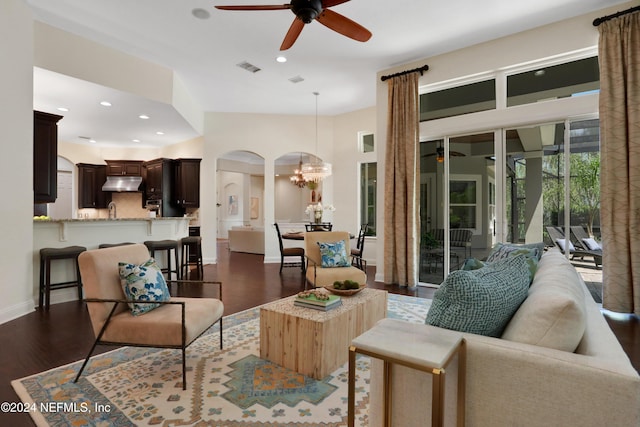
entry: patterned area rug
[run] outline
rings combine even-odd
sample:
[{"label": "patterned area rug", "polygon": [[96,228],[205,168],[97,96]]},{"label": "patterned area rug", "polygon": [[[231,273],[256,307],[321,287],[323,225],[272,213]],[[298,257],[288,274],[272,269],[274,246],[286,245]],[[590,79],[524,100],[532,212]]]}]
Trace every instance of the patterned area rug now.
[{"label": "patterned area rug", "polygon": [[[179,350],[149,349],[126,347],[93,357],[78,383],[72,383],[82,361],[11,382],[12,386],[38,426],[131,426],[135,425],[208,426],[345,426],[347,418],[347,363],[320,381],[299,374],[259,358],[259,309],[255,308],[224,318],[224,350],[219,350],[217,328],[213,327],[187,349],[187,390],[183,391],[181,381],[181,358]],[[388,317],[423,323],[432,300],[388,294]],[[356,404],[357,410],[356,425],[367,427],[369,366],[369,358],[359,356],[357,364]]]}]

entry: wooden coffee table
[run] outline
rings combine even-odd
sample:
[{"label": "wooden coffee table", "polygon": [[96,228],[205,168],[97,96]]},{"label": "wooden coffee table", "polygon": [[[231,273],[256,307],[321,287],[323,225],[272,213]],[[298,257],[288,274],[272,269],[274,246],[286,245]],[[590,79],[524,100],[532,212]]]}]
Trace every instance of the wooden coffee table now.
[{"label": "wooden coffee table", "polygon": [[387,309],[387,291],[366,288],[355,295],[342,298],[342,305],[326,312],[300,307],[294,305],[295,296],[276,301],[262,306],[260,310],[260,357],[287,368],[316,379],[323,378],[348,361],[349,347],[352,340],[372,327],[377,321],[386,317]]}]

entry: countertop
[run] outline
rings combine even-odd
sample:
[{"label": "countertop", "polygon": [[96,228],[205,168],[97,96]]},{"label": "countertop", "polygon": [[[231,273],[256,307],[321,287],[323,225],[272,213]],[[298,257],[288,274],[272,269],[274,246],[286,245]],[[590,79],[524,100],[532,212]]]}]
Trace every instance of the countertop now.
[{"label": "countertop", "polygon": [[67,219],[33,219],[34,223],[48,223],[79,222],[102,222],[115,221],[113,222],[122,221],[152,221],[175,220],[188,220],[190,221],[194,218],[190,217],[159,217],[153,218],[145,217],[143,218],[89,218]]}]

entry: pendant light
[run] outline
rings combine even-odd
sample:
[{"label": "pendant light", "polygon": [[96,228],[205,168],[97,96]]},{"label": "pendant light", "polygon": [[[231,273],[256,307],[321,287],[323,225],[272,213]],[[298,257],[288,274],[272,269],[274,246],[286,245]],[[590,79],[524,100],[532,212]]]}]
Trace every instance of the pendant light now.
[{"label": "pendant light", "polygon": [[306,186],[307,182],[303,176],[302,173],[302,168],[303,164],[302,159],[302,155],[301,153],[298,168],[294,170],[294,175],[290,176],[290,182],[300,188],[304,188]]},{"label": "pendant light", "polygon": [[317,156],[318,148],[318,92],[313,92],[316,98],[315,104],[316,110],[315,118],[316,138],[316,152],[313,160],[309,163],[302,164],[301,171],[302,169],[302,175],[306,181],[310,181],[317,182],[321,181],[332,174],[332,164],[321,161]]}]

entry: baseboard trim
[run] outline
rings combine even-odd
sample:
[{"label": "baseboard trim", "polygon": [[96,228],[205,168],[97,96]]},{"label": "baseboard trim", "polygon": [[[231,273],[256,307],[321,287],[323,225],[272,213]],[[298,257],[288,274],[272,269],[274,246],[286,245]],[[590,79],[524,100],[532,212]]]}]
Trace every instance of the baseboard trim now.
[{"label": "baseboard trim", "polygon": [[6,308],[0,311],[0,324],[3,324],[20,317],[30,313],[34,311],[35,307],[34,303],[31,301],[25,301]]}]

